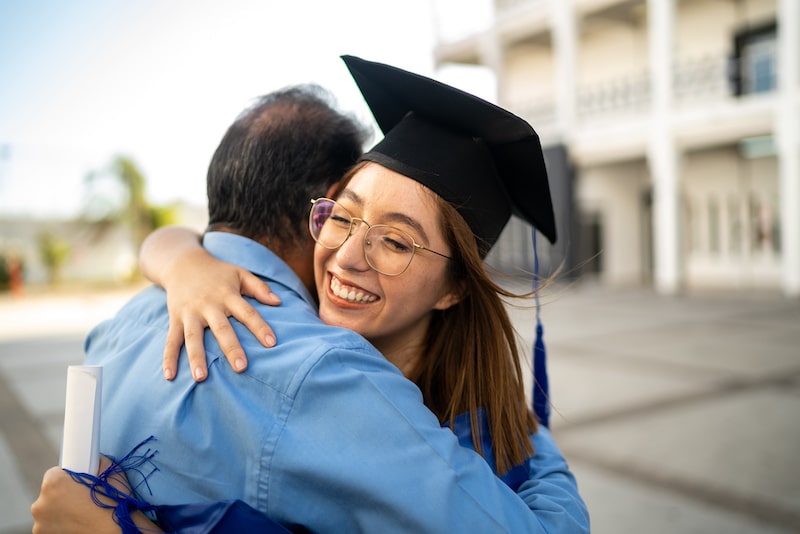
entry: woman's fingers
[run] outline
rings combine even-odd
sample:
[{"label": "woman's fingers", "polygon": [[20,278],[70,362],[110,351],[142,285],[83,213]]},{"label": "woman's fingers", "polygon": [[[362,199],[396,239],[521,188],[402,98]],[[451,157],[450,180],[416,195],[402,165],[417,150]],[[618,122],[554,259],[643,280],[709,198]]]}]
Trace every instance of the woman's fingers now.
[{"label": "woman's fingers", "polygon": [[[227,308],[231,316],[247,327],[260,343],[268,348],[273,347],[276,343],[276,337],[272,329],[258,312],[248,301],[241,297],[236,297],[231,299]],[[233,340],[229,340],[226,336],[225,342],[232,344]],[[218,340],[222,340],[217,336]]]},{"label": "woman's fingers", "polygon": [[240,273],[241,294],[254,298],[263,304],[274,306],[280,305],[281,301],[279,297],[273,292],[268,284],[249,271],[241,270]]},{"label": "woman's fingers", "polygon": [[[232,368],[237,372],[241,372],[245,370],[247,366],[247,357],[231,324],[228,316],[221,316],[209,320],[209,326],[217,341],[222,351]],[[237,314],[232,314],[235,318]]]},{"label": "woman's fingers", "polygon": [[204,344],[204,335],[205,325],[197,321],[193,321],[188,323],[184,322],[184,330],[185,344],[190,367],[194,381],[201,382],[206,379],[208,373],[207,368],[207,362]]},{"label": "woman's fingers", "polygon": [[178,361],[184,342],[184,329],[182,323],[170,319],[169,327],[163,355],[163,362],[162,366],[165,380],[173,380],[177,374]]}]

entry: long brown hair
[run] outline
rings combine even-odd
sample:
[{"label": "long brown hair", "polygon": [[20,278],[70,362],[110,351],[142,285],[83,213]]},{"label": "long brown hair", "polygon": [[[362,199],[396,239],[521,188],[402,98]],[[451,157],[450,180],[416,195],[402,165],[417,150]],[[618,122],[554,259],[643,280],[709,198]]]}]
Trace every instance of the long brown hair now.
[{"label": "long brown hair", "polygon": [[495,455],[497,472],[501,474],[528,458],[534,451],[528,435],[537,430],[537,423],[527,406],[515,330],[501,297],[518,297],[495,283],[486,273],[473,232],[454,207],[436,196],[442,227],[451,250],[450,278],[462,294],[461,301],[446,310],[435,312],[428,330],[424,354],[417,372],[417,384],[422,391],[426,405],[437,415],[442,423],[449,422],[452,428],[456,416],[469,411],[474,449],[482,454],[477,412],[480,407],[484,410]]}]

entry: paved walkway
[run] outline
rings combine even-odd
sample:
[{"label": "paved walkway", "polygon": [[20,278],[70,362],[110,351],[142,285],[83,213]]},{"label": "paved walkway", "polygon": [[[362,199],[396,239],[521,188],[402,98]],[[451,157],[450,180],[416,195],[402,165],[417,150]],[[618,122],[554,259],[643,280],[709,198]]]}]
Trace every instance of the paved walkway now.
[{"label": "paved walkway", "polygon": [[[548,288],[543,307],[554,412],[552,428],[576,475],[592,515],[593,533],[800,533],[800,302],[769,294],[717,294],[664,298],[645,290],[612,290],[583,285]],[[29,508],[44,470],[57,462],[63,414],[65,365],[81,362],[83,335],[92,324],[112,314],[130,292],[29,297],[20,301],[0,298],[0,534],[30,532]],[[511,309],[524,341],[530,344],[534,314],[533,309]]]}]

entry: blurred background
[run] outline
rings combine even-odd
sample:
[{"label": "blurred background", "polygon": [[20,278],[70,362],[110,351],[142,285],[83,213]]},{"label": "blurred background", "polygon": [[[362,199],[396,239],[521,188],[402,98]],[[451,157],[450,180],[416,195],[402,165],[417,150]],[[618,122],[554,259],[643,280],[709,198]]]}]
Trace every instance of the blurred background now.
[{"label": "blurred background", "polygon": [[[253,97],[292,83],[315,82],[334,91],[341,106],[368,123],[373,120],[338,55],[351,54],[432,76],[490,100],[527,119],[541,135],[556,206],[559,241],[552,247],[539,240],[544,274],[561,273],[544,298],[555,400],[554,431],[584,485],[596,532],[800,532],[800,470],[792,452],[800,449],[800,145],[800,3],[793,0],[407,0],[403,2],[234,0],[228,1],[0,0],[0,404],[2,408],[0,534],[29,530],[28,510],[44,468],[57,462],[66,364],[81,362],[81,340],[92,324],[108,316],[143,283],[136,270],[136,252],[144,236],[158,225],[178,223],[202,230],[205,225],[205,170],[214,149],[229,124]],[[530,227],[514,218],[487,261],[515,273],[534,270]],[[531,309],[514,312],[526,344],[532,319]]]}]

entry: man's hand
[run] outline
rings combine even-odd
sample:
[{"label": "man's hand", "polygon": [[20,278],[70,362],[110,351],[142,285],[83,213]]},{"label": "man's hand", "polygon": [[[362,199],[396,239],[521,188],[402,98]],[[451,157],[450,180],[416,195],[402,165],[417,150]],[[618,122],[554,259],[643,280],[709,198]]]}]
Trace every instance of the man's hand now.
[{"label": "man's hand", "polygon": [[[113,509],[100,507],[93,502],[89,488],[73,480],[71,476],[60,467],[52,467],[44,475],[38,498],[31,506],[31,512],[34,519],[33,534],[84,534],[89,532],[99,534],[119,534],[120,529],[113,517]],[[152,532],[163,532],[141,512],[136,512],[131,516],[140,530]],[[114,485],[121,490],[129,491],[126,483],[121,480],[115,480]],[[100,465],[101,472],[111,465],[109,460],[103,456]],[[99,501],[114,505],[106,498],[98,496]]]}]

